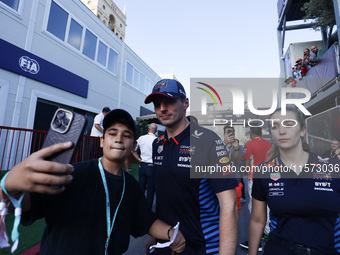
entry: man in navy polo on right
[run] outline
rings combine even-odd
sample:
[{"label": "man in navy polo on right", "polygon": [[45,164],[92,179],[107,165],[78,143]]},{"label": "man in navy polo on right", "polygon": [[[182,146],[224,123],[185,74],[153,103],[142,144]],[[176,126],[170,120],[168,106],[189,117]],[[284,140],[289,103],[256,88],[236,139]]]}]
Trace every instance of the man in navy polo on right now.
[{"label": "man in navy polo on right", "polygon": [[[178,81],[170,79],[164,79],[156,83],[151,94],[145,100],[146,104],[153,102],[158,119],[166,128],[165,135],[155,140],[153,144],[153,158],[156,194],[156,214],[160,219],[173,226],[179,221],[181,230],[186,239],[186,249],[180,254],[205,254],[236,254],[238,230],[237,199],[235,189],[238,185],[236,179],[232,177],[222,178],[205,178],[213,176],[208,174],[200,178],[190,178],[190,171],[194,165],[224,167],[229,161],[225,147],[221,139],[212,131],[199,126],[193,122],[189,122],[186,117],[186,111],[189,106],[189,100],[182,85]],[[171,254],[171,249],[156,249],[156,254]],[[217,173],[214,177],[218,176],[227,177]]]}]

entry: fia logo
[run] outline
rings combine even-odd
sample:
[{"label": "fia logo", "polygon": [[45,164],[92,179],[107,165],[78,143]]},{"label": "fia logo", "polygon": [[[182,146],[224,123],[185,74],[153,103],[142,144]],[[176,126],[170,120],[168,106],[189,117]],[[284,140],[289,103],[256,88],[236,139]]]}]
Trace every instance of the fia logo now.
[{"label": "fia logo", "polygon": [[22,70],[26,72],[28,72],[32,74],[37,74],[39,72],[40,68],[39,63],[37,61],[26,56],[22,56],[19,60],[19,65]]}]

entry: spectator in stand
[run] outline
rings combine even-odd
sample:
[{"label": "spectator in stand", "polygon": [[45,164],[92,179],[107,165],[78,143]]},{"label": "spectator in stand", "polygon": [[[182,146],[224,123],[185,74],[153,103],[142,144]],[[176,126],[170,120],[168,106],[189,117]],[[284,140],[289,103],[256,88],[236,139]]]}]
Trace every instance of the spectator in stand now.
[{"label": "spectator in stand", "polygon": [[291,84],[292,87],[295,87],[296,85],[296,79],[295,79],[292,77],[287,77],[284,82],[288,85]]},{"label": "spectator in stand", "polygon": [[311,66],[315,65],[309,61],[312,59],[315,59],[316,57],[317,56],[313,53],[311,54],[309,49],[307,48],[305,48],[304,51],[303,64],[306,65],[308,71],[310,70]]},{"label": "spectator in stand", "polygon": [[295,65],[296,69],[295,75],[297,79],[298,78],[301,79],[302,77],[302,70],[301,72],[302,64],[302,60],[301,58],[297,60]]},{"label": "spectator in stand", "polygon": [[327,51],[323,49],[319,49],[316,45],[314,45],[311,47],[311,51],[316,55],[316,58],[314,59],[310,59],[311,63],[315,64],[313,65],[317,64],[317,63],[324,54]]},{"label": "spectator in stand", "polygon": [[296,75],[298,70],[297,69],[295,64],[292,68],[292,78],[294,78],[294,79],[298,77]]},{"label": "spectator in stand", "polygon": [[296,64],[299,66],[297,66],[300,71],[301,77],[304,77],[308,71],[306,64],[305,64],[301,58],[299,58],[296,62]]},{"label": "spectator in stand", "polygon": [[[252,169],[252,167],[255,167],[261,163],[265,162],[267,158],[267,153],[272,147],[270,143],[266,140],[262,138],[262,131],[261,127],[250,127],[250,137],[253,139],[245,145],[243,157],[244,161],[244,165],[247,169]],[[253,179],[254,171],[250,170],[248,174],[248,181],[249,203],[248,207],[251,214],[252,206],[252,197],[251,193],[253,184]],[[270,233],[269,224],[269,220],[267,220],[266,227],[264,231],[264,238]],[[243,248],[249,249],[248,240],[239,244]],[[258,251],[262,251],[262,248],[260,244]],[[253,161],[253,164],[250,162]],[[269,213],[269,209],[268,212]]]},{"label": "spectator in stand", "polygon": [[331,150],[326,151],[323,155],[325,157],[335,158],[340,159],[340,140],[334,138],[331,143]]}]

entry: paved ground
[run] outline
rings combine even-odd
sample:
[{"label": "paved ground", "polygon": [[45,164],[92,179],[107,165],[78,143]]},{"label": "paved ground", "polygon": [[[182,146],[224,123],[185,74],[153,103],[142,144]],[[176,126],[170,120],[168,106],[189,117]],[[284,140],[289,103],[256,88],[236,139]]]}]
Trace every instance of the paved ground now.
[{"label": "paved ground", "polygon": [[[247,203],[242,203],[241,207],[243,208],[239,211],[239,228],[238,241],[241,242],[247,240],[248,232],[249,216],[249,212],[247,204],[248,200],[248,196],[247,195],[248,193],[246,188]],[[130,237],[130,245],[128,251],[123,255],[144,255],[144,244],[147,239],[148,239],[148,235],[144,236],[136,239],[137,238]],[[244,249],[239,246],[238,246],[236,255],[246,255],[248,250]],[[245,184],[247,183],[247,179],[244,179]],[[258,255],[262,254],[262,252],[259,252]],[[262,245],[264,245],[264,241],[262,241]]]}]

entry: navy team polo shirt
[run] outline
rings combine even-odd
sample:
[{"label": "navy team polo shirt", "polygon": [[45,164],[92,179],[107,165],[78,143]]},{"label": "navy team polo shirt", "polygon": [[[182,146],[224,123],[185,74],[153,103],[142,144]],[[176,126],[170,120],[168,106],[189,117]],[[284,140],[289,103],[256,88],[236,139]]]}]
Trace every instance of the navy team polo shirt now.
[{"label": "navy team polo shirt", "polygon": [[[262,201],[267,201],[271,214],[271,232],[277,236],[289,242],[300,244],[306,247],[312,248],[324,253],[340,253],[340,222],[339,218],[340,208],[340,168],[340,161],[332,158],[324,158],[309,151],[308,170],[301,172],[298,178],[292,170],[286,173],[265,173],[262,177],[260,173],[255,173],[252,194],[253,198]],[[266,165],[270,165],[279,167],[284,165],[279,156],[273,160],[260,165]]]},{"label": "navy team polo shirt", "polygon": [[221,139],[213,132],[196,124],[191,123],[184,131],[175,137],[169,139],[166,134],[153,142],[153,159],[155,180],[156,198],[156,213],[159,218],[170,225],[174,225],[180,221],[180,229],[185,237],[187,246],[203,252],[196,254],[218,254],[219,244],[219,204],[218,199],[215,194],[229,189],[233,189],[238,186],[237,182],[233,174],[232,178],[190,178],[190,170],[192,165],[200,164],[225,166],[229,161],[225,147]]}]

